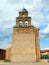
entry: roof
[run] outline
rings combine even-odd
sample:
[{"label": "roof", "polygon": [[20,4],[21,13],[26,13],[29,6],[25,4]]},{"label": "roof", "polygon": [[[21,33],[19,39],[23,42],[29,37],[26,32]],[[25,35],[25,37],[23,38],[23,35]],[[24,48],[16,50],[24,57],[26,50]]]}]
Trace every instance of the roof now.
[{"label": "roof", "polygon": [[41,53],[48,52],[49,52],[49,50],[40,50]]},{"label": "roof", "polygon": [[24,7],[20,12],[28,12]]}]

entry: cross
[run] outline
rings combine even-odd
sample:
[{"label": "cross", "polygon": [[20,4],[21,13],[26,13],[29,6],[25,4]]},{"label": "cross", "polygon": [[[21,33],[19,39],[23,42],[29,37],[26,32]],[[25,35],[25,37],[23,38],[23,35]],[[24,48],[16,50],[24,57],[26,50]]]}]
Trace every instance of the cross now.
[{"label": "cross", "polygon": [[22,0],[23,6],[24,9],[24,4],[25,0]]}]

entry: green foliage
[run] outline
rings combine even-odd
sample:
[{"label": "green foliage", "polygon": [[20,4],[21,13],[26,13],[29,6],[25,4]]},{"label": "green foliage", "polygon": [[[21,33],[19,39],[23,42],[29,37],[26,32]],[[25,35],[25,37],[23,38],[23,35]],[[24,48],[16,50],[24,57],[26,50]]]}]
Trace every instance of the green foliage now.
[{"label": "green foliage", "polygon": [[48,56],[46,55],[41,55],[41,59],[48,59]]}]

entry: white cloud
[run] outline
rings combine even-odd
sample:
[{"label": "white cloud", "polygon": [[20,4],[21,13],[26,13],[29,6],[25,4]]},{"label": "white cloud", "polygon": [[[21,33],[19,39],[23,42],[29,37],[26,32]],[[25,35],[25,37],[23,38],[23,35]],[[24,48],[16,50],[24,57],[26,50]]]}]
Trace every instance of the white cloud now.
[{"label": "white cloud", "polygon": [[8,43],[5,44],[0,46],[1,49],[6,49],[11,47],[11,44],[6,44]]},{"label": "white cloud", "polygon": [[45,48],[45,50],[49,50],[49,48]]},{"label": "white cloud", "polygon": [[40,39],[43,39],[41,40],[45,39],[45,35],[41,34],[39,35]]},{"label": "white cloud", "polygon": [[9,43],[10,37],[9,39],[7,38],[6,38],[2,41],[0,41],[1,45],[0,43],[0,48],[5,49],[9,47],[11,47],[10,41]]},{"label": "white cloud", "polygon": [[48,11],[49,9],[49,0],[42,0],[42,4],[46,11]]},{"label": "white cloud", "polygon": [[41,33],[48,34],[49,32],[49,23],[48,25],[45,29],[41,31]]},{"label": "white cloud", "polygon": [[47,27],[42,30],[40,30],[40,39],[49,39],[49,24],[46,26]]},{"label": "white cloud", "polygon": [[41,50],[49,50],[49,48],[41,48]]},{"label": "white cloud", "polygon": [[49,15],[47,15],[46,18],[49,23]]},{"label": "white cloud", "polygon": [[39,28],[40,24],[40,23],[32,20],[32,25]]},{"label": "white cloud", "polygon": [[43,14],[42,13],[38,11],[39,12],[34,12],[31,14],[32,18],[32,24],[37,27],[39,28],[41,25],[45,25],[44,21],[45,23],[45,18]]},{"label": "white cloud", "polygon": [[[49,33],[49,29],[48,28],[49,28],[49,22],[47,22],[47,20],[49,21],[49,15],[46,16],[41,12],[42,9],[44,9],[44,11],[49,11],[49,0],[22,0],[20,1],[20,0],[0,0],[0,33],[2,28],[4,31],[1,32],[4,32],[4,34],[2,34],[2,37],[5,35],[5,31],[6,33],[10,30],[8,30],[8,27],[9,29],[12,29],[15,24],[15,17],[17,17],[18,16],[18,13],[23,7],[26,8],[29,11],[29,15],[32,17],[32,23],[34,26],[39,28],[41,26],[46,24],[48,24],[48,26],[43,30],[40,33],[43,33],[43,35],[40,35],[41,37],[45,38],[45,35],[44,34],[46,34],[47,35],[47,33]],[[3,41],[2,44],[5,43],[5,46],[4,45],[0,47],[7,47],[8,45],[11,45],[9,43],[6,43],[7,42],[10,40],[7,39]],[[45,20],[45,16],[47,20]],[[10,31],[10,34],[12,31]],[[0,37],[1,37],[1,34],[0,34]],[[8,31],[6,32],[7,29]],[[8,35],[6,34],[6,35]],[[24,3],[23,3],[24,2]],[[4,29],[3,28],[4,28]],[[9,33],[8,33],[9,34]]]}]

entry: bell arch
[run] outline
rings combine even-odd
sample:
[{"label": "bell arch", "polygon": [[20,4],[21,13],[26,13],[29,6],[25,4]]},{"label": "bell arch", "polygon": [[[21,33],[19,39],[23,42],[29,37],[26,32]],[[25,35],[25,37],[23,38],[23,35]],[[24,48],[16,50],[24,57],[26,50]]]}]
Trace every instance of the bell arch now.
[{"label": "bell arch", "polygon": [[28,27],[28,21],[26,19],[25,23],[25,27]]},{"label": "bell arch", "polygon": [[19,27],[22,27],[22,21],[20,19],[19,23]]}]

